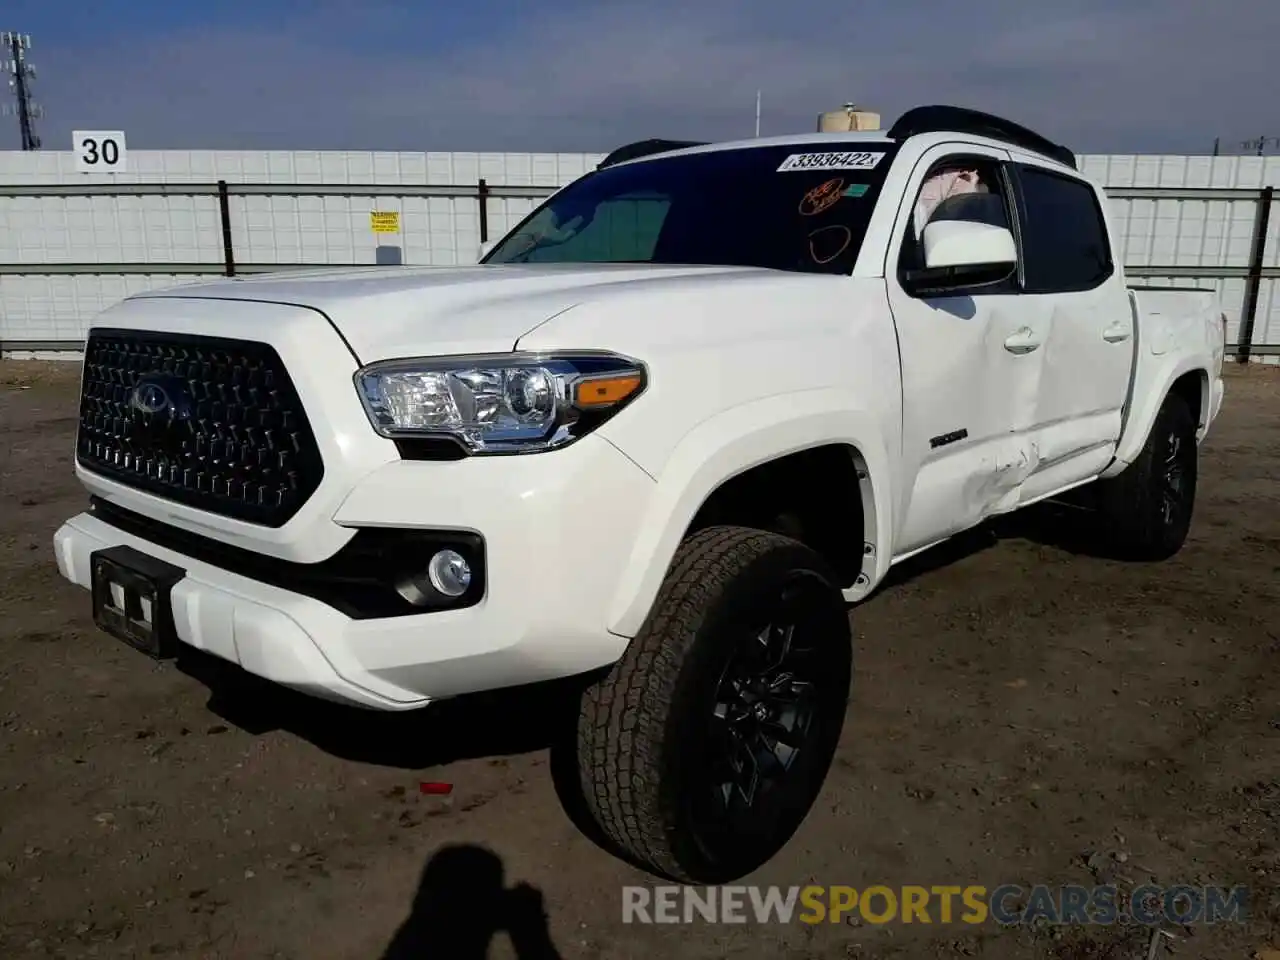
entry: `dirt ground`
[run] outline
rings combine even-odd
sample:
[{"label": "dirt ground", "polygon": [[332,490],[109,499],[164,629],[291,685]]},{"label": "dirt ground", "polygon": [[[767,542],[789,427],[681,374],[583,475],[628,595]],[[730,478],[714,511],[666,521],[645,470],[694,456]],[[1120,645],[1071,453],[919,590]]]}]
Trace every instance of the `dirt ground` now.
[{"label": "dirt ground", "polygon": [[[602,852],[575,826],[556,789],[555,692],[535,691],[461,701],[410,717],[354,713],[258,684],[218,664],[194,658],[159,666],[93,628],[87,594],[60,580],[50,550],[54,528],[86,503],[72,476],[76,365],[0,362],[0,957],[447,958],[515,957],[662,958],[1146,958],[1151,931],[1125,926],[1030,930],[956,924],[644,926],[621,923],[622,885],[653,882]],[[1073,541],[1074,518],[1051,510],[967,537],[906,568],[853,615],[859,644],[855,690],[841,750],[818,807],[786,850],[747,883],[832,885],[1133,883],[1250,885],[1249,923],[1174,929],[1158,945],[1186,958],[1243,958],[1280,945],[1280,697],[1275,676],[1280,631],[1280,370],[1256,368],[1230,376],[1225,412],[1203,453],[1200,502],[1187,548],[1164,565],[1129,565],[1092,557]],[[421,781],[452,782],[450,797],[422,795]]]}]

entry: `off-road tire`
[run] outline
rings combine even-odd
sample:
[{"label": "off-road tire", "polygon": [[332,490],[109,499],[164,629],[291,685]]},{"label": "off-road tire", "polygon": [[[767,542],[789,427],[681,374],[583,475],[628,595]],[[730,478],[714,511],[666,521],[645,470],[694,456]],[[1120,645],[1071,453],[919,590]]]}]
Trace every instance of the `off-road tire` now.
[{"label": "off-road tire", "polygon": [[[1181,549],[1188,535],[1195,502],[1198,454],[1196,440],[1197,424],[1185,400],[1176,394],[1170,394],[1161,405],[1140,455],[1119,475],[1099,482],[1096,493],[1100,535],[1112,553],[1125,559],[1152,561],[1168,559]],[[1180,470],[1181,482],[1176,494],[1171,492],[1170,465]]]},{"label": "off-road tire", "polygon": [[[717,525],[690,536],[678,549],[649,617],[620,660],[582,695],[577,734],[578,765],[586,807],[609,840],[627,859],[659,876],[690,883],[722,883],[743,876],[769,859],[790,839],[811,808],[824,781],[837,745],[849,694],[852,648],[847,609],[830,568],[813,550],[790,538],[750,528]],[[799,752],[808,751],[808,763],[796,765],[794,785],[774,793],[784,812],[773,817],[763,835],[740,835],[691,813],[689,792],[702,785],[697,758],[716,741],[702,731],[723,687],[725,672],[759,618],[768,612],[771,592],[799,582],[808,637],[819,637],[825,684],[814,688],[815,731]]]}]

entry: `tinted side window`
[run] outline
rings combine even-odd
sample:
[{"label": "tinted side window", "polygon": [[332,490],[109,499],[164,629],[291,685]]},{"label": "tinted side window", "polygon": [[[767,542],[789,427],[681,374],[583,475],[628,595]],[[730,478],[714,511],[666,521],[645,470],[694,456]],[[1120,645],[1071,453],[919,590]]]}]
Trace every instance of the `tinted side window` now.
[{"label": "tinted side window", "polygon": [[1022,234],[1026,293],[1041,293],[1080,291],[1094,288],[1110,277],[1114,269],[1106,230],[1095,192],[1084,182],[1020,164],[1018,170],[1023,205]]}]

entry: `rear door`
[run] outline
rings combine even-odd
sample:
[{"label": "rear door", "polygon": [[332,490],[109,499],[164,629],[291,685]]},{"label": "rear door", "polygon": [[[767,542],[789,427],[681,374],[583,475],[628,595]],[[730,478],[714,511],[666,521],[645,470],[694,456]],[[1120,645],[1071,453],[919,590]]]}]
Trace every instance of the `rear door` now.
[{"label": "rear door", "polygon": [[1034,468],[1023,484],[1021,502],[1038,499],[1097,475],[1111,459],[1119,438],[1135,348],[1133,311],[1121,271],[1116,266],[1104,204],[1106,199],[1087,181],[1015,151],[1012,169],[1018,203],[1022,260],[1022,305],[1032,325],[1045,334],[1040,353],[1040,379],[1030,431]]}]

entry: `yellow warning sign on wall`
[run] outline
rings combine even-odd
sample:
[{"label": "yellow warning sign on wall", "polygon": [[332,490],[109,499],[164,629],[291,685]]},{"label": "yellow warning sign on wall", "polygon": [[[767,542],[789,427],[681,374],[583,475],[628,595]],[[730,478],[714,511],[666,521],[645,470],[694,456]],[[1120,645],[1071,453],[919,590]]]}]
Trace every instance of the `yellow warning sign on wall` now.
[{"label": "yellow warning sign on wall", "polygon": [[370,213],[371,230],[375,233],[397,233],[400,229],[400,212],[379,212],[375,211]]}]

